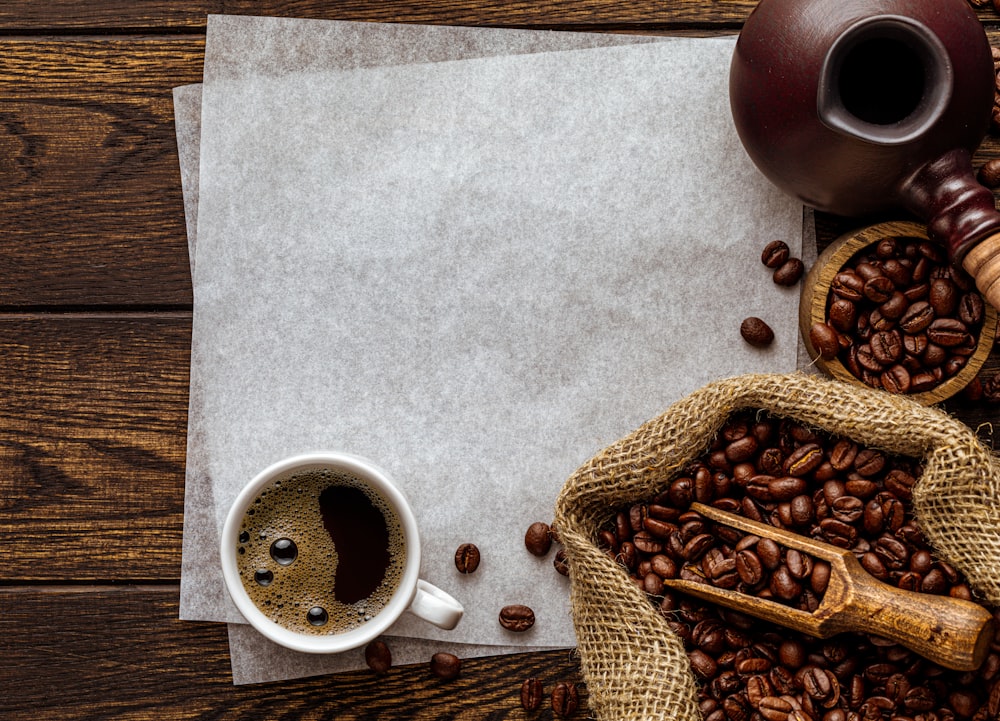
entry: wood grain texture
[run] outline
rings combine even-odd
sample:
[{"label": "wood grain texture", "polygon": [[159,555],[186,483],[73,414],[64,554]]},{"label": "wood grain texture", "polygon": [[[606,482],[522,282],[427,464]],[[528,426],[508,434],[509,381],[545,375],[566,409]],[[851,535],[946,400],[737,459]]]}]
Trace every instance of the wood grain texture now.
[{"label": "wood grain texture", "polygon": [[0,375],[3,391],[0,420],[0,531],[7,560],[4,581],[121,581],[131,579],[175,579],[179,578],[187,415],[190,316],[183,315],[7,317],[0,319]]},{"label": "wood grain texture", "polygon": [[519,2],[500,0],[389,0],[376,3],[366,0],[205,0],[173,3],[169,0],[141,0],[125,3],[108,0],[50,0],[44,3],[29,0],[0,3],[0,33],[36,30],[102,30],[169,29],[204,30],[207,14],[218,13],[369,21],[512,26],[573,26],[654,24],[660,27],[741,23],[756,4],[756,0],[640,0],[624,3],[613,0],[539,0]]},{"label": "wood grain texture", "polygon": [[[358,721],[373,719],[527,719],[519,704],[520,681],[534,675],[542,679],[548,692],[558,680],[580,682],[576,658],[567,650],[465,660],[459,678],[444,683],[433,676],[425,664],[392,668],[383,678],[365,671],[288,682],[233,687],[225,625],[177,621],[177,587],[132,586],[117,588],[0,588],[0,633],[6,650],[0,657],[0,676],[5,690],[4,721],[35,721],[39,718],[57,718],[61,721],[212,719],[216,721],[331,719]],[[585,687],[581,687],[581,708],[575,718],[587,718]],[[553,719],[551,708],[544,707],[529,718]]]},{"label": "wood grain texture", "polygon": [[171,38],[11,39],[0,41],[0,245],[0,307],[99,306],[130,304],[190,304],[191,294],[171,91],[174,86],[200,81],[205,39],[198,37]]}]

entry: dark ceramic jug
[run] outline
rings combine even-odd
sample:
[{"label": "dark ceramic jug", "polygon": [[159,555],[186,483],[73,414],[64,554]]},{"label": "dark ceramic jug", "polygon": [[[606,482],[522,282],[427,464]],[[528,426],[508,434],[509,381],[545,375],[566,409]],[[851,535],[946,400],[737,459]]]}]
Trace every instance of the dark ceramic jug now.
[{"label": "dark ceramic jug", "polygon": [[970,158],[987,131],[993,104],[995,78],[991,50],[982,26],[964,0],[762,0],[747,20],[737,43],[730,74],[730,100],[736,127],[748,154],[767,177],[786,192],[819,209],[853,217],[902,206],[927,222],[930,237],[946,245],[952,261],[965,266],[994,307],[1000,304],[1000,218],[991,192],[975,181]]}]

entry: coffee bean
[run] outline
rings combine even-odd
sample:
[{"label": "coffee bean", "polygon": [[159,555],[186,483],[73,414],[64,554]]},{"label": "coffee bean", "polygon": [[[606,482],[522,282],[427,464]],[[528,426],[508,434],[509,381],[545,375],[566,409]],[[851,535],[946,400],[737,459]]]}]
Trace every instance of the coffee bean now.
[{"label": "coffee bean", "polygon": [[570,571],[568,557],[565,549],[559,549],[555,555],[553,562],[553,566],[558,573],[563,576],[569,576]]},{"label": "coffee bean", "polygon": [[738,552],[735,557],[736,565],[736,570],[741,580],[748,586],[752,587],[757,585],[764,579],[764,569],[763,564],[759,557],[751,550],[745,549]]},{"label": "coffee bean", "polygon": [[746,342],[752,346],[757,347],[767,347],[774,341],[774,333],[767,323],[761,319],[756,317],[748,317],[742,321],[740,328],[741,335]]},{"label": "coffee bean", "polygon": [[769,495],[771,501],[788,501],[803,493],[806,487],[806,480],[795,476],[803,473],[803,469],[810,466],[816,457],[812,456],[807,458],[800,458],[789,464],[789,472],[795,475],[773,478],[769,484]]},{"label": "coffee bean", "polygon": [[857,538],[857,530],[851,525],[833,518],[822,519],[819,525],[821,534],[827,542],[840,548],[852,548]]},{"label": "coffee bean", "polygon": [[535,622],[535,616],[533,610],[527,606],[518,604],[514,604],[503,607],[499,614],[499,622],[502,627],[513,632],[524,632],[531,628]]},{"label": "coffee bean", "polygon": [[529,712],[535,711],[539,709],[543,700],[543,685],[540,679],[536,677],[530,677],[523,681],[520,692],[520,697],[522,708]]},{"label": "coffee bean", "polygon": [[909,371],[902,365],[896,364],[883,371],[880,376],[880,383],[882,388],[891,393],[902,394],[908,393],[911,389],[912,383],[911,377]]},{"label": "coffee bean", "polygon": [[768,721],[788,721],[793,710],[793,706],[786,700],[780,697],[771,696],[762,698],[758,706],[758,712]]},{"label": "coffee bean", "polygon": [[977,293],[966,293],[960,299],[958,309],[958,316],[960,321],[964,323],[969,327],[977,327],[982,323],[985,312],[985,305],[981,296]]},{"label": "coffee bean", "polygon": [[556,716],[565,718],[573,715],[578,708],[579,704],[578,690],[575,684],[570,682],[558,681],[552,690],[550,699],[553,712]]},{"label": "coffee bean", "polygon": [[648,531],[642,530],[637,533],[633,536],[632,541],[635,547],[639,552],[649,554],[655,554],[663,551],[663,543],[655,539]]},{"label": "coffee bean", "polygon": [[871,575],[879,580],[884,581],[889,578],[889,572],[884,563],[878,555],[872,552],[867,552],[862,554],[859,560],[862,567]]},{"label": "coffee bean", "polygon": [[953,282],[947,278],[934,278],[930,283],[930,287],[928,297],[928,301],[938,318],[943,318],[949,316],[955,312],[958,304],[959,298],[958,290]]},{"label": "coffee bean", "polygon": [[461,660],[453,654],[444,652],[438,652],[433,655],[430,662],[430,669],[433,675],[443,680],[451,680],[455,678],[460,674],[461,668]]},{"label": "coffee bean", "polygon": [[860,498],[853,496],[845,495],[836,499],[831,505],[831,510],[835,519],[851,524],[859,520],[863,515],[864,511],[864,503]]},{"label": "coffee bean", "polygon": [[809,338],[813,348],[823,359],[829,360],[835,358],[838,354],[840,350],[839,340],[837,332],[832,326],[824,322],[817,321],[810,326]]},{"label": "coffee bean", "polygon": [[929,342],[947,348],[959,345],[964,341],[968,332],[967,328],[960,320],[951,318],[936,318],[927,328],[927,334]]},{"label": "coffee bean", "polygon": [[382,675],[388,672],[392,664],[391,652],[387,644],[382,639],[375,639],[366,646],[364,651],[365,661],[368,667],[377,675]]},{"label": "coffee bean", "polygon": [[873,354],[876,360],[884,366],[893,364],[902,357],[904,349],[902,339],[900,335],[896,330],[876,332],[872,335],[869,342]]},{"label": "coffee bean", "polygon": [[875,543],[873,547],[875,552],[889,568],[896,570],[906,567],[909,561],[909,550],[905,544],[893,536],[887,535],[882,535]]},{"label": "coffee bean", "polygon": [[464,543],[459,546],[455,553],[454,559],[455,565],[458,571],[463,574],[470,574],[476,571],[480,564],[481,557],[479,549],[475,544],[469,543]]},{"label": "coffee bean", "polygon": [[766,568],[772,571],[779,567],[781,560],[781,549],[779,545],[771,539],[761,539],[756,548],[756,552],[761,561]]},{"label": "coffee bean", "polygon": [[781,265],[774,270],[772,277],[774,283],[781,286],[792,286],[798,283],[804,272],[804,264],[800,259],[792,257],[787,260]]},{"label": "coffee bean", "polygon": [[790,505],[791,525],[800,526],[804,526],[808,524],[813,520],[814,512],[813,501],[808,495],[802,494],[796,496],[791,500]]},{"label": "coffee bean", "polygon": [[726,648],[726,641],[725,630],[722,623],[713,619],[706,619],[696,624],[691,633],[691,643],[706,653],[717,657]]},{"label": "coffee bean", "polygon": [[769,583],[769,587],[772,593],[779,598],[786,600],[792,600],[798,597],[802,592],[802,586],[785,565],[780,565],[773,572]]},{"label": "coffee bean", "polygon": [[552,539],[550,526],[546,523],[539,521],[531,524],[528,528],[525,534],[524,541],[525,546],[530,553],[536,556],[542,557],[548,554],[551,547]]},{"label": "coffee bean", "polygon": [[862,300],[864,296],[863,292],[865,281],[857,273],[852,270],[844,270],[835,275],[831,283],[831,291],[838,297],[854,303]]},{"label": "coffee bean", "polygon": [[936,706],[936,699],[935,695],[930,689],[925,686],[917,686],[910,689],[906,694],[903,700],[903,705],[907,711],[918,713],[930,711]]},{"label": "coffee bean", "polygon": [[[817,443],[806,443],[796,449],[789,455],[784,464],[784,469],[790,476],[801,477],[811,473],[823,463],[825,456],[823,449]],[[798,485],[804,488],[803,484]]]},{"label": "coffee bean", "polygon": [[768,268],[775,269],[784,264],[790,258],[790,249],[786,242],[779,240],[775,240],[768,243],[763,249],[761,259],[763,264]]},{"label": "coffee bean", "polygon": [[798,676],[804,692],[822,706],[826,708],[830,708],[836,705],[840,697],[840,684],[835,675],[829,670],[812,666],[803,669]]},{"label": "coffee bean", "polygon": [[795,549],[787,549],[785,557],[785,561],[789,574],[795,579],[800,581],[808,578],[811,574],[813,566],[813,562],[811,557]]},{"label": "coffee bean", "polygon": [[712,678],[716,674],[718,667],[716,660],[706,653],[696,648],[687,653],[692,670],[696,676],[705,679]]},{"label": "coffee bean", "polygon": [[842,333],[851,333],[855,328],[855,324],[858,317],[858,311],[855,303],[842,297],[838,297],[832,302],[828,310],[828,321],[836,330]]},{"label": "coffee bean", "polygon": [[758,441],[753,435],[747,435],[728,444],[725,449],[725,456],[730,463],[737,464],[748,460],[754,457],[758,449]]},{"label": "coffee bean", "polygon": [[887,277],[883,275],[878,275],[866,281],[863,287],[863,295],[872,302],[877,304],[881,304],[889,300],[895,290],[895,284]]},{"label": "coffee bean", "polygon": [[715,537],[709,533],[703,533],[695,536],[684,545],[682,552],[683,558],[688,561],[697,561],[715,544]]},{"label": "coffee bean", "polygon": [[854,469],[863,476],[868,477],[879,473],[884,469],[886,462],[884,454],[874,449],[861,449],[855,457],[854,462]]},{"label": "coffee bean", "polygon": [[657,554],[651,558],[651,571],[664,579],[673,579],[677,577],[678,570],[677,565],[674,560],[667,555],[663,554]]},{"label": "coffee bean", "polygon": [[890,321],[898,320],[905,312],[909,305],[909,301],[903,293],[899,291],[894,291],[887,300],[878,307],[878,312],[886,319]]},{"label": "coffee bean", "polygon": [[899,320],[899,326],[905,333],[912,334],[918,333],[928,328],[933,321],[935,317],[933,309],[927,301],[918,301],[911,305]]}]

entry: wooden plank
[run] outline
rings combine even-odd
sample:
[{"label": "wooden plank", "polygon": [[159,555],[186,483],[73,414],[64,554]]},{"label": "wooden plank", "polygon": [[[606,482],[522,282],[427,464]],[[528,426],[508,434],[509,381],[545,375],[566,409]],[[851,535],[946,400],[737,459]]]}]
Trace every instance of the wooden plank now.
[{"label": "wooden plank", "polygon": [[4,582],[85,580],[174,579],[179,577],[188,394],[190,314],[154,315],[131,316],[84,316],[8,317],[0,319],[0,383],[4,391],[0,409],[0,532],[8,560]]},{"label": "wooden plank", "polygon": [[337,2],[316,2],[312,0],[201,0],[197,2],[179,3],[166,0],[143,0],[127,3],[104,0],[85,2],[78,0],[52,0],[42,3],[31,0],[15,0],[0,4],[0,32],[35,31],[169,29],[204,30],[207,14],[219,13],[369,21],[508,26],[580,26],[609,25],[621,26],[650,25],[658,27],[741,23],[756,4],[756,0],[639,0],[625,4],[614,0],[536,0],[528,2],[507,2],[503,0],[388,0],[376,4],[368,0],[341,0]]},{"label": "wooden plank", "polygon": [[204,49],[203,37],[7,40],[0,43],[0,185],[0,308],[56,306],[109,306],[125,304],[190,304],[191,292],[171,90],[175,86],[200,81]]},{"label": "wooden plank", "polygon": [[[177,719],[302,719],[335,718],[342,721],[383,718],[401,719],[525,719],[518,701],[521,680],[538,675],[549,690],[559,679],[580,683],[577,663],[569,650],[465,660],[460,677],[446,683],[432,676],[425,664],[393,668],[381,678],[367,670],[290,682],[233,687],[225,625],[177,621],[176,586],[114,588],[0,588],[0,631],[5,651],[0,657],[0,674],[5,692],[3,717],[7,721],[34,721],[40,717],[71,721],[89,721],[96,718],[167,721]],[[581,707],[575,718],[588,718],[585,689],[581,686]],[[545,708],[531,718],[552,719],[551,709]]]}]

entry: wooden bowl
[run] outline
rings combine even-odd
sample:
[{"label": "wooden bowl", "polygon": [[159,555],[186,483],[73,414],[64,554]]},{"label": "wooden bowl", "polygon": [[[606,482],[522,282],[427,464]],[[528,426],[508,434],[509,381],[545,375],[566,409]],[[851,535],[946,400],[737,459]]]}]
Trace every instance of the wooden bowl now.
[{"label": "wooden bowl", "polygon": [[[824,359],[811,343],[809,330],[815,322],[827,322],[826,308],[832,281],[837,274],[857,253],[887,237],[895,237],[927,240],[928,236],[925,225],[914,222],[900,221],[876,224],[844,235],[836,240],[821,254],[806,276],[803,284],[799,313],[800,332],[810,355],[818,367],[834,378],[859,385],[867,385],[850,372],[838,358]],[[976,349],[965,365],[958,373],[926,391],[906,395],[924,405],[932,405],[953,396],[969,384],[978,373],[992,350],[997,327],[997,311],[991,304],[985,303],[984,319]]]}]

